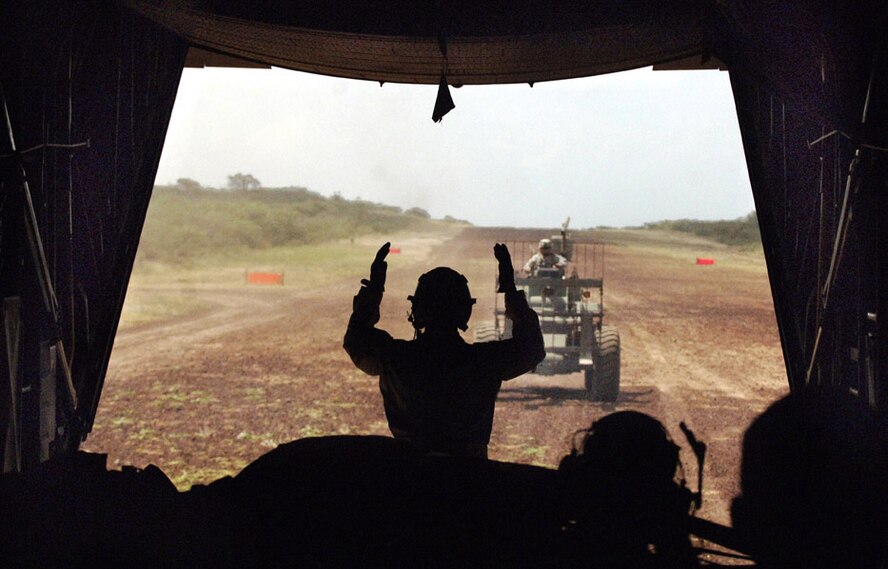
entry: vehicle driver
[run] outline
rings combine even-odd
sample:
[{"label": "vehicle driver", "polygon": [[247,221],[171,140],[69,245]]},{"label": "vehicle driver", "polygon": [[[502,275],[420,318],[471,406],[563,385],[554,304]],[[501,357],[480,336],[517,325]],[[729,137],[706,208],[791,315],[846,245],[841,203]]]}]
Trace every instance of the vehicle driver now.
[{"label": "vehicle driver", "polygon": [[529,307],[523,291],[516,290],[511,258],[506,245],[496,244],[494,252],[500,268],[499,291],[505,293],[506,316],[512,320],[512,338],[501,341],[467,344],[459,333],[466,330],[474,302],[464,276],[450,268],[438,267],[422,275],[410,300],[412,309],[408,319],[416,332],[413,341],[394,339],[386,331],[376,328],[386,275],[389,246],[387,242],[379,250],[371,267],[370,276],[354,298],[353,311],[344,340],[344,347],[356,366],[367,374],[378,376],[389,428],[395,438],[408,441],[425,451],[486,458],[497,394],[502,382],[531,371],[545,356],[543,339],[537,314]]},{"label": "vehicle driver", "polygon": [[562,274],[567,263],[567,259],[561,255],[555,253],[550,239],[542,239],[539,243],[539,248],[538,253],[534,254],[523,267],[524,273],[535,277],[539,268],[558,268]]}]

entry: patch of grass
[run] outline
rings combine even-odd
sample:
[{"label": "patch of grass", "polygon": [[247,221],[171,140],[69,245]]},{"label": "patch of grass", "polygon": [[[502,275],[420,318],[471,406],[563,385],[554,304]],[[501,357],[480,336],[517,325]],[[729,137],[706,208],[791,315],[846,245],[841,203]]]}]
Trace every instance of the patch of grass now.
[{"label": "patch of grass", "polygon": [[152,404],[158,407],[167,408],[181,408],[189,400],[185,395],[180,393],[170,392],[158,396],[153,400]]},{"label": "patch of grass", "polygon": [[545,458],[548,451],[548,447],[542,446],[530,446],[525,448],[521,451],[522,457],[526,459],[530,458],[534,464],[542,464],[542,462]]},{"label": "patch of grass", "polygon": [[327,433],[321,429],[314,426],[309,425],[303,427],[299,429],[299,438],[315,437],[322,436],[326,435]]},{"label": "patch of grass", "polygon": [[264,402],[266,399],[266,395],[265,388],[261,387],[246,387],[244,391],[248,400],[259,403],[260,402]]},{"label": "patch of grass", "polygon": [[[183,471],[170,475],[170,478],[174,485],[181,491],[186,491],[195,485],[206,484],[226,476],[233,476],[245,467],[249,461],[225,459],[227,460],[219,460],[220,464],[203,468],[189,468]],[[168,470],[172,470],[178,465],[172,462],[165,466]]]},{"label": "patch of grass", "polygon": [[169,389],[161,393],[156,395],[152,403],[154,406],[166,409],[181,409],[187,406],[205,404],[219,403],[218,398],[203,390],[193,390],[186,392],[179,389]]},{"label": "patch of grass", "polygon": [[148,428],[140,428],[139,430],[131,432],[128,438],[132,440],[142,441],[151,440],[157,439],[158,434],[155,430]]},{"label": "patch of grass", "polygon": [[185,291],[178,290],[164,291],[151,290],[134,285],[129,287],[119,326],[122,329],[142,324],[172,320],[209,309],[212,305],[208,302],[199,299]]},{"label": "patch of grass", "polygon": [[307,408],[309,409],[299,410],[298,414],[306,416],[310,419],[315,420],[319,420],[323,418],[325,413],[321,410],[316,408]]},{"label": "patch of grass", "polygon": [[321,401],[316,404],[327,407],[332,407],[336,409],[351,409],[356,408],[362,406],[357,403],[353,402],[341,401]]},{"label": "patch of grass", "polygon": [[208,438],[212,436],[216,433],[216,430],[210,426],[204,425],[199,429],[195,432],[195,436],[199,438],[204,438],[204,439]]},{"label": "patch of grass", "polygon": [[271,438],[271,434],[267,433],[253,433],[246,431],[242,431],[235,437],[237,441],[245,440],[255,442],[261,442],[270,438]]},{"label": "patch of grass", "polygon": [[217,403],[219,402],[218,398],[214,396],[203,390],[192,390],[188,395],[188,399],[189,403],[196,404],[206,404]]}]

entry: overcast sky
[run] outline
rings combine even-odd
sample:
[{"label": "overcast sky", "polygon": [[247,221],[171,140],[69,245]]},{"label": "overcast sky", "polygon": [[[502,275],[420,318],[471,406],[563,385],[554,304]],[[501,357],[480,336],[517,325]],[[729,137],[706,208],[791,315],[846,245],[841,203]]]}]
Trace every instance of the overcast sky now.
[{"label": "overcast sky", "polygon": [[206,186],[224,187],[229,174],[240,172],[254,174],[265,187],[303,186],[325,195],[339,195],[404,207],[422,206],[435,217],[450,215],[481,225],[556,227],[570,214],[573,227],[626,226],[664,219],[734,219],[754,209],[727,72],[714,71],[653,72],[649,68],[605,76],[528,85],[470,86],[450,90],[456,106],[438,125],[430,120],[438,87],[388,84],[339,79],[284,70],[186,69],[182,78],[157,177],[158,185],[186,176]]}]

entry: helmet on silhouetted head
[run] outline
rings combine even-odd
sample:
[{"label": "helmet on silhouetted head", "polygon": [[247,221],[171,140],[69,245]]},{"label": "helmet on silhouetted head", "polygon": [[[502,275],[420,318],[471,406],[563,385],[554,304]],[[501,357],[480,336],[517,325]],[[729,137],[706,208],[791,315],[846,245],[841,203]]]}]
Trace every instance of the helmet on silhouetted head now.
[{"label": "helmet on silhouetted head", "polygon": [[408,319],[416,330],[422,330],[431,324],[458,328],[463,331],[467,329],[472,307],[476,301],[471,297],[466,277],[448,267],[438,267],[420,276],[415,293],[408,297],[412,305],[411,313]]},{"label": "helmet on silhouetted head", "polygon": [[583,435],[582,441],[566,459],[568,463],[574,463],[596,477],[605,474],[609,478],[626,480],[633,479],[655,484],[672,482],[679,466],[679,447],[671,439],[662,423],[647,414],[635,411],[620,411],[608,415],[594,422],[591,427],[577,433]]}]

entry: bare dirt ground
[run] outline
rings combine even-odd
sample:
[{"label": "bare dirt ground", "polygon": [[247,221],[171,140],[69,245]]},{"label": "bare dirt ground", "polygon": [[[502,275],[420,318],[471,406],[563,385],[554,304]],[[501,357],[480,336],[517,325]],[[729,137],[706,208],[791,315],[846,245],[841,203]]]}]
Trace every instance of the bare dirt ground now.
[{"label": "bare dirt ground", "polygon": [[[109,466],[158,464],[182,489],[232,473],[277,445],[300,437],[333,434],[388,434],[376,380],[356,370],[340,346],[358,279],[342,280],[303,290],[294,275],[285,287],[196,287],[190,292],[215,307],[175,321],[134,327],[118,334],[94,430],[83,447],[109,455]],[[493,459],[554,466],[569,451],[573,432],[614,410],[636,409],[660,418],[683,449],[682,456],[689,485],[696,488],[696,464],[677,424],[684,420],[709,447],[705,471],[703,517],[727,524],[730,498],[736,494],[740,437],[750,421],[770,403],[788,391],[767,279],[764,269],[730,262],[704,267],[694,265],[694,250],[711,254],[714,246],[682,241],[677,245],[626,232],[604,232],[593,236],[608,241],[605,280],[606,321],[619,329],[622,343],[622,388],[616,404],[593,403],[585,397],[582,374],[553,377],[525,376],[505,384],[498,401],[490,452]],[[408,262],[392,254],[381,325],[398,337],[410,337],[406,296],[412,292],[420,271],[446,264],[465,274],[478,301],[472,323],[491,318],[495,264],[491,247],[497,239],[538,239],[546,232],[473,228],[453,237],[400,243],[403,248],[420,247],[423,254]]]}]

